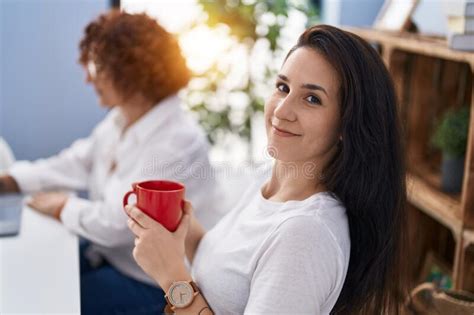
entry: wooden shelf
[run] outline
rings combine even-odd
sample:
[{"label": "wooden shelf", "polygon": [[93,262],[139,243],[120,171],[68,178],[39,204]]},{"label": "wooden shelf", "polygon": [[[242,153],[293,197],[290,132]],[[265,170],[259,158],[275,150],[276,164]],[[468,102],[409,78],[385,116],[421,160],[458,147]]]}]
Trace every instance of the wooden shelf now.
[{"label": "wooden shelf", "polygon": [[345,29],[360,36],[361,37],[370,42],[377,42],[383,44],[387,47],[394,49],[399,49],[407,52],[411,52],[423,55],[455,61],[465,62],[471,65],[471,68],[474,68],[474,53],[450,49],[445,38],[424,36],[412,33],[400,33],[396,32],[382,31],[372,29],[349,27],[345,27]]},{"label": "wooden shelf", "polygon": [[444,193],[429,184],[423,179],[412,173],[407,175],[407,193],[408,201],[410,202],[428,215],[447,227],[451,230],[456,239],[461,233],[463,225],[460,218],[461,204],[459,199]]},{"label": "wooden shelf", "polygon": [[[408,209],[412,209],[410,218],[409,231],[411,238],[410,250],[414,250],[418,259],[418,266],[422,263],[421,259],[430,250],[436,250],[452,263],[454,288],[474,291],[474,67],[474,53],[449,49],[445,38],[423,36],[419,34],[391,32],[364,28],[345,27],[346,30],[359,36],[368,42],[377,44],[383,60],[391,75],[396,88],[400,116],[403,123],[408,163],[407,186]],[[428,147],[435,123],[447,110],[458,108],[465,104],[470,104],[471,114],[462,191],[458,194],[448,194],[441,191],[440,164],[440,155]],[[454,253],[445,250],[454,247]]]},{"label": "wooden shelf", "polygon": [[464,246],[466,246],[466,247],[474,245],[474,230],[465,230],[464,232],[463,230]]},{"label": "wooden shelf", "polygon": [[460,252],[460,265],[459,267],[462,278],[459,279],[460,284],[459,286],[465,290],[474,292],[474,230],[470,229],[463,230],[463,236],[462,249]]}]

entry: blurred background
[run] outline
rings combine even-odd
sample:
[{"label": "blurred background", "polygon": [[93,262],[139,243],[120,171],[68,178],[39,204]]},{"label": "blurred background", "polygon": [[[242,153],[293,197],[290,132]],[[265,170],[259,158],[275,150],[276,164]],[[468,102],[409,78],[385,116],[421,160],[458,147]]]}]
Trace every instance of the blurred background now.
[{"label": "blurred background", "polygon": [[[84,26],[101,12],[113,6],[132,12],[146,12],[178,36],[190,67],[196,75],[183,96],[208,133],[209,138],[214,145],[212,160],[248,161],[264,159],[265,138],[261,114],[265,97],[273,86],[273,75],[281,64],[285,52],[294,44],[297,37],[306,26],[320,22],[336,25],[371,26],[384,0],[297,0],[293,1],[271,0],[218,0],[214,1],[180,0],[176,1],[166,0],[0,0],[0,134],[10,145],[17,159],[34,159],[54,154],[77,138],[87,136],[91,130],[105,115],[105,111],[99,107],[93,89],[85,84],[85,76],[78,62],[78,45]],[[424,0],[419,3],[413,18],[424,32],[439,34],[445,33],[442,15],[440,1]]]}]

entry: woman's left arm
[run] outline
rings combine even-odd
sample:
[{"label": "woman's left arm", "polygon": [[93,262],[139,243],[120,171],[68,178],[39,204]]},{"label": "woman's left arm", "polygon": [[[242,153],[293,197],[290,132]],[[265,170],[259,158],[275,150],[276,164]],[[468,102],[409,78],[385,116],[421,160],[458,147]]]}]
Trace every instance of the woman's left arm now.
[{"label": "woman's left arm", "polygon": [[[186,252],[185,245],[187,236],[192,220],[192,207],[187,203],[183,210],[184,214],[178,229],[174,232],[170,232],[159,223],[153,220],[139,209],[135,207],[127,206],[126,210],[129,216],[128,224],[130,228],[135,235],[135,247],[133,251],[134,258],[142,269],[159,284],[163,291],[168,292],[168,290],[175,281],[191,281],[193,280],[185,265],[184,260]],[[201,292],[193,301],[193,303],[184,309],[176,309],[174,314],[213,314],[209,306],[203,297]]]},{"label": "woman's left arm", "polygon": [[184,264],[185,250],[185,239],[189,228],[191,217],[191,211],[188,207],[185,213],[178,228],[174,233],[170,232],[159,223],[148,216],[138,208],[127,206],[126,210],[129,216],[128,223],[129,228],[135,235],[135,247],[133,251],[133,256],[142,269],[160,285],[164,289],[168,287],[172,281],[179,279],[185,280],[191,277]]}]

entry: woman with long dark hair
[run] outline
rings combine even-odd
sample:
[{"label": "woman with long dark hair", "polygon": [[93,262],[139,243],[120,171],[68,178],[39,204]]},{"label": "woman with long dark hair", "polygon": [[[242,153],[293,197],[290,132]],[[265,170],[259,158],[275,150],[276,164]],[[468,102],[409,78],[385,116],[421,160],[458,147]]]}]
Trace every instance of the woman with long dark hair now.
[{"label": "woman with long dark hair", "polygon": [[[140,266],[165,289],[168,306],[177,314],[202,314],[214,312],[220,314],[395,314],[399,312],[404,291],[405,273],[402,267],[403,241],[405,233],[405,171],[394,87],[389,74],[377,52],[358,36],[331,26],[319,25],[305,31],[287,56],[277,78],[274,92],[265,105],[265,116],[269,152],[275,160],[271,171],[259,170],[256,183],[243,195],[239,204],[211,230],[206,232],[192,216],[192,207],[188,202],[184,208],[185,215],[177,231],[172,234],[135,207],[128,207],[129,226],[136,236],[134,256]],[[192,264],[190,273],[183,262],[185,254]]]}]

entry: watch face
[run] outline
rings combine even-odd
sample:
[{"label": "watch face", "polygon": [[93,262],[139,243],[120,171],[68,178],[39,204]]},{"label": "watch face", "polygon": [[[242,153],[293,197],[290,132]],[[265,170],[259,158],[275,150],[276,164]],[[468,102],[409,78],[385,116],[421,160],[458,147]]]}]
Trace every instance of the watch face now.
[{"label": "watch face", "polygon": [[173,306],[178,308],[182,308],[188,306],[192,302],[194,295],[194,291],[191,285],[187,282],[183,281],[184,282],[177,282],[173,284],[169,290],[168,298]]}]

